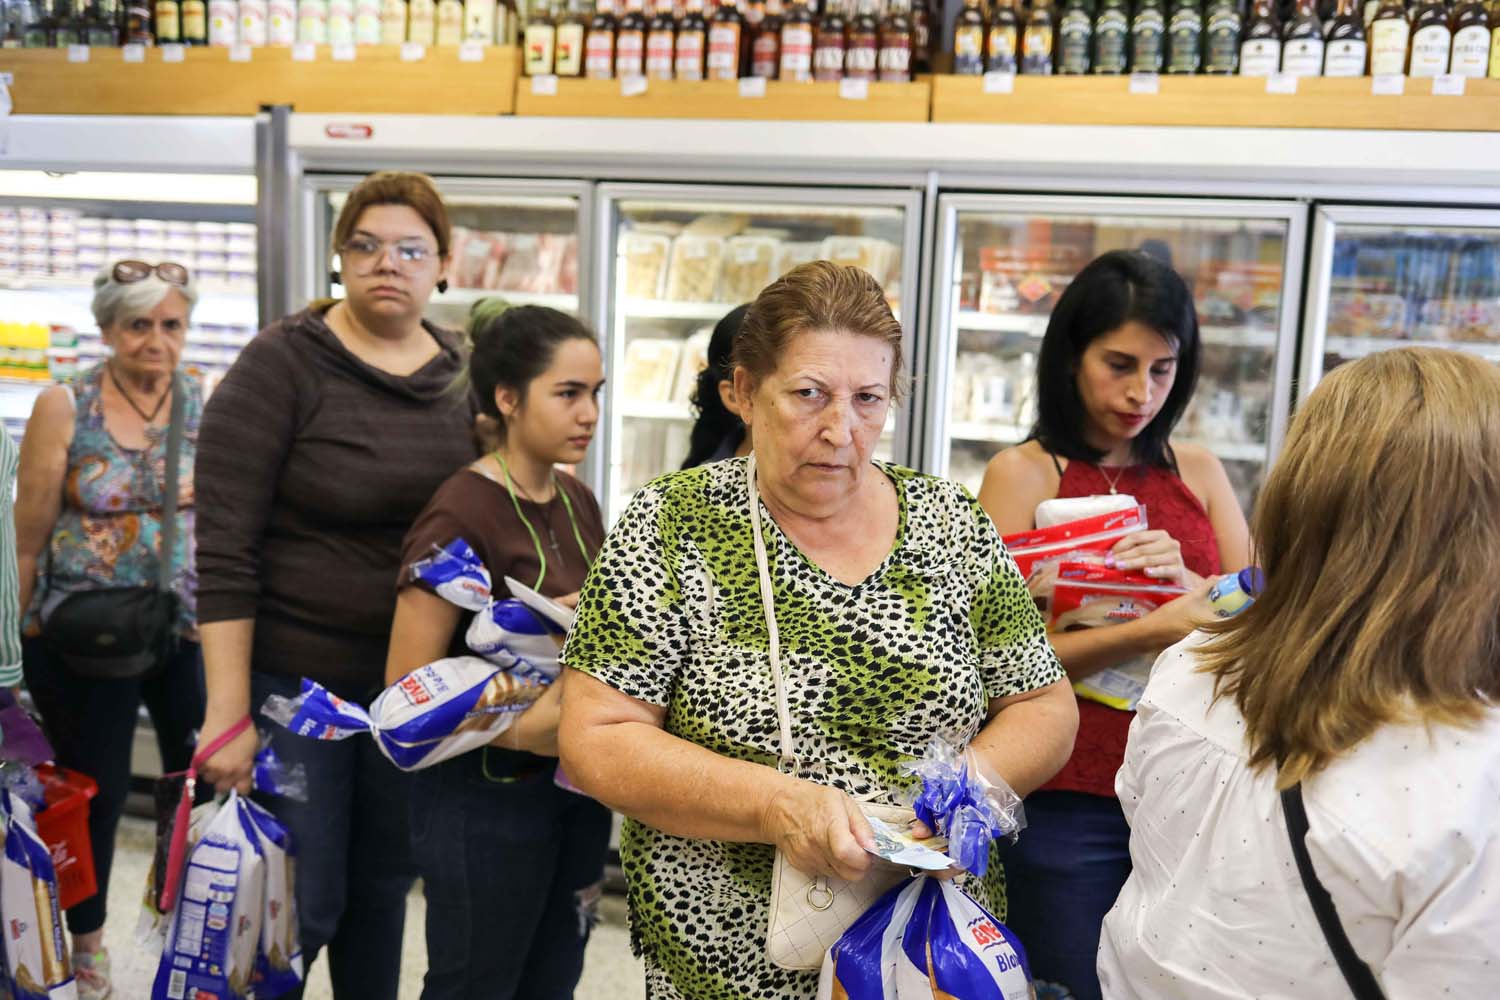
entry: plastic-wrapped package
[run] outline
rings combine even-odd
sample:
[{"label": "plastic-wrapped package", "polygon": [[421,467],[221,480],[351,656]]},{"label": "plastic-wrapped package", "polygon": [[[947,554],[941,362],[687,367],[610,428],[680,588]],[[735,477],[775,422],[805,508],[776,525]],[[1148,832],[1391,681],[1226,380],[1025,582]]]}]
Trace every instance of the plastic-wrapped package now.
[{"label": "plastic-wrapped package", "polygon": [[620,379],[623,394],[627,400],[646,402],[665,402],[670,397],[682,350],[682,342],[661,338],[636,337],[630,340],[626,346],[624,369]]},{"label": "plastic-wrapped package", "polygon": [[1144,506],[1134,505],[1126,509],[1005,536],[1002,540],[1023,576],[1030,578],[1042,564],[1058,562],[1076,553],[1093,553],[1102,558],[1120,539],[1137,532],[1147,530],[1147,518]]},{"label": "plastic-wrapped package", "polygon": [[620,255],[623,259],[625,294],[631,298],[654,299],[661,298],[672,242],[668,237],[657,233],[631,232],[623,235],[620,244]]},{"label": "plastic-wrapped package", "polygon": [[907,796],[916,815],[931,831],[947,838],[947,852],[964,869],[981,876],[987,872],[991,841],[1000,836],[1016,837],[1027,824],[1021,798],[972,751],[962,750],[941,736],[934,735],[923,758],[903,765],[902,770],[921,779],[920,787]]},{"label": "plastic-wrapped package", "polygon": [[4,858],[0,858],[0,914],[4,923],[5,970],[11,993],[18,1000],[76,1000],[77,995],[61,918],[57,879],[50,852],[38,834],[31,809],[23,800],[6,792],[0,794],[5,814]]},{"label": "plastic-wrapped package", "polygon": [[773,272],[773,280],[784,275],[795,267],[823,258],[823,242],[784,242],[779,245]]},{"label": "plastic-wrapped package", "polygon": [[773,273],[778,251],[778,241],[767,236],[744,235],[733,237],[726,242],[719,299],[727,303],[752,302],[777,275]]},{"label": "plastic-wrapped package", "polygon": [[724,261],[725,241],[719,237],[685,233],[674,240],[665,298],[670,301],[711,302],[715,300]]},{"label": "plastic-wrapped package", "polygon": [[1032,994],[1029,969],[1022,945],[1009,930],[952,882],[924,876],[892,889],[858,919],[828,952],[821,971],[817,1000],[1029,1000]]},{"label": "plastic-wrapped package", "polygon": [[456,538],[446,546],[434,547],[431,555],[411,565],[408,570],[411,579],[431,586],[438,596],[466,610],[478,612],[491,601],[492,581],[487,569],[464,538]]},{"label": "plastic-wrapped package", "polygon": [[546,684],[555,680],[560,671],[559,659],[561,631],[514,598],[494,602],[475,615],[466,634],[466,642],[471,651],[493,664],[523,680]]},{"label": "plastic-wrapped package", "polygon": [[[1110,569],[1099,564],[1065,561],[1058,565],[1051,603],[1051,630],[1062,631],[1113,625],[1141,618],[1185,593],[1184,588],[1135,573]],[[1073,684],[1078,696],[1121,710],[1133,710],[1143,694],[1153,660],[1148,657],[1139,657],[1095,673]]]},{"label": "plastic-wrapped package", "polygon": [[295,990],[303,981],[303,964],[295,896],[295,850],[289,832],[273,815],[250,802],[249,817],[259,838],[264,860],[265,882],[262,917],[253,978],[255,1000],[269,1000]]}]

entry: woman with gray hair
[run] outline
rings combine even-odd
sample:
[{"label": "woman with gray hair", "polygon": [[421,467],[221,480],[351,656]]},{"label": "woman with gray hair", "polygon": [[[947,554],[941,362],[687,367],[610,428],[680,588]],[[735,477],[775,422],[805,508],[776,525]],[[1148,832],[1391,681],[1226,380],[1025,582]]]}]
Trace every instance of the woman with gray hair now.
[{"label": "woman with gray hair", "polygon": [[[110,995],[109,963],[102,939],[114,837],[128,789],[133,734],[142,700],[150,712],[165,771],[186,769],[191,753],[190,732],[202,723],[202,667],[197,643],[193,546],[193,465],[202,401],[201,388],[177,370],[197,293],[188,270],[179,264],[121,260],[97,275],[92,309],[110,356],[69,385],[52,386],[38,397],[22,444],[15,515],[23,624],[25,678],[61,765],[89,774],[100,786],[88,816],[99,893],[66,912],[80,1000],[99,1000]],[[58,651],[77,644],[80,624],[150,618],[121,610],[152,593],[151,614],[164,615],[161,643],[133,662],[94,663]],[[177,500],[172,530],[164,530],[170,442],[177,439]],[[169,594],[155,593],[164,538],[171,537]],[[170,429],[177,414],[181,431]]]}]

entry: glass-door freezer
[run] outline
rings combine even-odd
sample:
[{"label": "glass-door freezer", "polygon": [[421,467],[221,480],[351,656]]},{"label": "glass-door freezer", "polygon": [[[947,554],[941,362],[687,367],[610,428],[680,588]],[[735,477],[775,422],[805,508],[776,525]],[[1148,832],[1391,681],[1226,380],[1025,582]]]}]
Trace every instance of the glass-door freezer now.
[{"label": "glass-door freezer", "polygon": [[[606,262],[598,322],[607,339],[605,514],[611,524],[637,489],[658,475],[679,468],[686,455],[694,413],[690,400],[696,378],[706,364],[706,348],[714,324],[737,305],[751,301],[766,285],[798,264],[822,258],[859,266],[874,274],[907,334],[904,355],[907,373],[912,370],[921,216],[919,191],[902,189],[839,189],[609,184],[598,188],[599,260]],[[906,463],[913,462],[908,410],[893,412],[876,455]]]},{"label": "glass-door freezer", "polygon": [[1321,205],[1315,213],[1299,393],[1304,399],[1327,371],[1348,360],[1399,346],[1436,346],[1474,353],[1500,363],[1500,211],[1395,207]]},{"label": "glass-door freezer", "polygon": [[928,365],[931,376],[925,441],[928,467],[977,491],[991,457],[1028,437],[1035,419],[1036,360],[1052,309],[1073,277],[1096,256],[1114,249],[1142,249],[1168,261],[1191,286],[1202,332],[1201,372],[1196,394],[1178,426],[1176,439],[1204,444],[1222,459],[1239,496],[1248,511],[1265,467],[1283,433],[1290,405],[1306,207],[1299,203],[1139,198],[1039,197],[951,194],[940,197],[936,297]]}]

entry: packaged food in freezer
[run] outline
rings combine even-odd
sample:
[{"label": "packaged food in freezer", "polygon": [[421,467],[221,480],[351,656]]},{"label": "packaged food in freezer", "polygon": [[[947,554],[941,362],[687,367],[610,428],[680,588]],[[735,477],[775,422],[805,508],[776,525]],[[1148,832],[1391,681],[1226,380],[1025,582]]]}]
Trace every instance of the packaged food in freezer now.
[{"label": "packaged food in freezer", "polygon": [[892,266],[898,255],[895,247],[887,241],[870,237],[834,236],[823,240],[821,257],[842,265],[859,267],[870,273],[883,288],[891,276]]},{"label": "packaged food in freezer", "polygon": [[823,242],[784,242],[779,247],[773,272],[773,280],[782,276],[796,267],[823,258]]},{"label": "packaged food in freezer", "polygon": [[724,258],[725,242],[721,237],[693,235],[685,232],[674,241],[665,297],[669,301],[709,302],[715,300]]},{"label": "packaged food in freezer", "polygon": [[700,215],[682,229],[682,233],[702,236],[729,237],[740,233],[748,226],[748,218],[742,215],[720,214]]},{"label": "packaged food in freezer", "polygon": [[773,272],[778,250],[777,242],[768,236],[741,236],[730,238],[726,245],[719,300],[732,304],[752,301],[777,276]]},{"label": "packaged food in freezer", "polygon": [[559,237],[563,243],[562,257],[559,266],[556,291],[562,294],[577,295],[578,249],[578,239],[575,233]]},{"label": "packaged food in freezer", "polygon": [[538,253],[538,265],[529,290],[538,293],[555,294],[561,290],[561,273],[568,250],[568,244],[571,238],[563,235],[547,233],[539,236]]},{"label": "packaged food in freezer", "polygon": [[682,345],[675,386],[672,396],[673,401],[684,404],[690,404],[697,385],[699,375],[708,366],[708,347],[713,331],[713,327],[706,327],[697,331],[686,339]]},{"label": "packaged food in freezer", "polygon": [[660,234],[632,231],[622,235],[620,243],[620,254],[624,259],[624,285],[627,298],[657,299],[662,296],[668,262],[672,245],[670,238]]},{"label": "packaged food in freezer", "polygon": [[638,338],[626,345],[622,390],[625,399],[646,402],[662,402],[668,399],[672,389],[681,351],[680,341],[652,338]]},{"label": "packaged food in freezer", "polygon": [[505,251],[498,234],[481,231],[470,231],[462,246],[462,256],[454,256],[453,269],[455,287],[477,289],[492,288],[504,259]]},{"label": "packaged food in freezer", "polygon": [[526,292],[540,291],[537,287],[538,280],[540,245],[541,236],[534,233],[512,233],[505,236],[507,251],[503,265],[498,273],[495,287],[503,291]]}]

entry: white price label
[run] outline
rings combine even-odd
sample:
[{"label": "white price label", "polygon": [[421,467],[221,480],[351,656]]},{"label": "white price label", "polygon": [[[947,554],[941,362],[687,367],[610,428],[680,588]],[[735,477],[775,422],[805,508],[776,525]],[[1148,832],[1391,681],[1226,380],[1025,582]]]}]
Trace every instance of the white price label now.
[{"label": "white price label", "polygon": [[1279,72],[1268,75],[1266,79],[1265,92],[1269,94],[1286,95],[1293,95],[1297,93],[1297,76],[1287,73]]},{"label": "white price label", "polygon": [[839,97],[848,100],[867,100],[869,93],[869,81],[865,79],[850,79],[846,78],[839,81]]},{"label": "white price label", "polygon": [[646,93],[648,86],[647,77],[638,75],[633,75],[620,78],[620,94],[625,97],[638,96]]},{"label": "white price label", "polygon": [[1465,79],[1462,75],[1454,74],[1441,74],[1432,78],[1432,96],[1463,96],[1465,92]]},{"label": "white price label", "polygon": [[767,89],[766,84],[766,78],[757,76],[742,78],[738,81],[738,93],[741,98],[762,98],[766,96]]},{"label": "white price label", "polygon": [[531,91],[534,96],[555,96],[558,92],[558,76],[549,74],[547,75],[539,75],[531,77]]},{"label": "white price label", "polygon": [[317,54],[317,49],[315,44],[311,42],[299,42],[292,46],[291,57],[294,62],[312,62],[316,60]]},{"label": "white price label", "polygon": [[1155,73],[1138,72],[1130,74],[1129,85],[1129,93],[1141,95],[1155,95],[1160,93],[1160,75]]},{"label": "white price label", "polygon": [[129,63],[143,63],[145,60],[145,46],[138,43],[133,43],[123,46],[122,51],[122,57],[124,62]]},{"label": "white price label", "polygon": [[485,57],[485,48],[482,42],[471,41],[462,43],[459,48],[459,61],[468,63],[483,62]]},{"label": "white price label", "polygon": [[334,61],[345,62],[353,62],[356,58],[356,46],[352,43],[345,42],[336,44],[331,47],[331,57]]},{"label": "white price label", "polygon": [[1006,72],[986,72],[983,77],[983,92],[987,94],[1006,95],[1014,93],[1015,81],[1015,74]]},{"label": "white price label", "polygon": [[252,46],[245,44],[237,44],[230,47],[228,56],[231,62],[244,63],[250,62],[252,58]]},{"label": "white price label", "polygon": [[1404,94],[1406,77],[1402,74],[1382,74],[1372,77],[1371,91],[1374,96],[1400,96]]},{"label": "white price label", "polygon": [[68,54],[67,58],[70,63],[85,63],[90,61],[90,48],[86,45],[69,45],[67,49]]},{"label": "white price label", "polygon": [[185,59],[185,46],[180,44],[163,44],[161,48],[162,62],[167,63],[183,63]]},{"label": "white price label", "polygon": [[424,60],[426,55],[426,48],[422,43],[416,42],[406,42],[402,44],[400,51],[400,59],[404,62],[414,62]]}]

